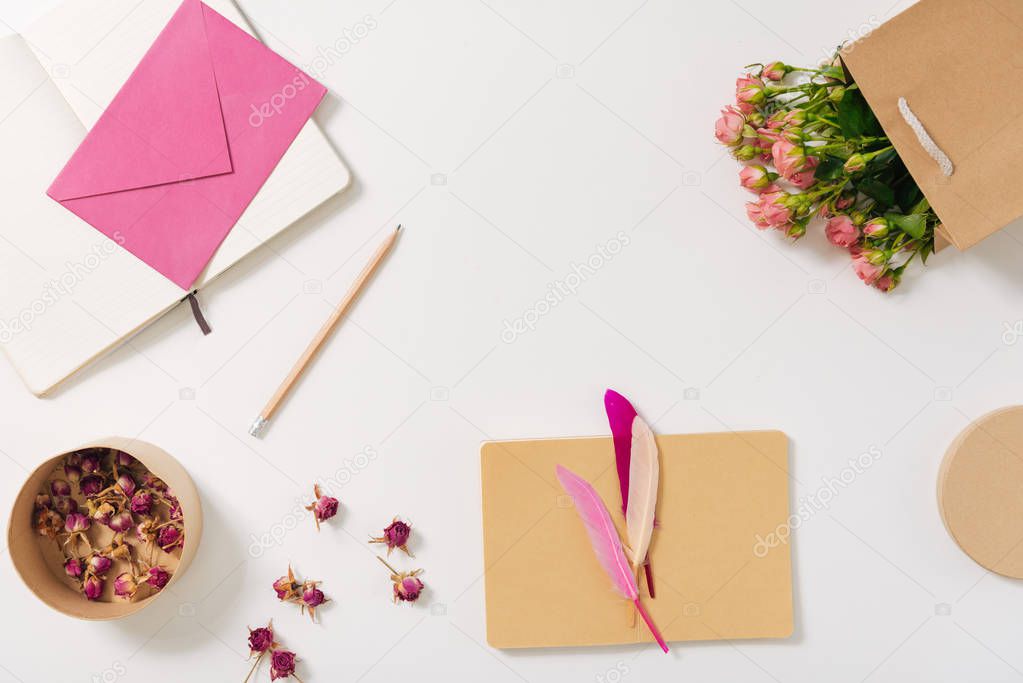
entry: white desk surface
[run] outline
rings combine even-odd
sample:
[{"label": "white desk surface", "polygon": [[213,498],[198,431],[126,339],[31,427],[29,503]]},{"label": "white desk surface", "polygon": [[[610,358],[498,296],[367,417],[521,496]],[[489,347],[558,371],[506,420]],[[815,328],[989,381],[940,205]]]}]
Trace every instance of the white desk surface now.
[{"label": "white desk surface", "polygon": [[[768,3],[580,0],[351,0],[347,2],[242,0],[243,8],[269,44],[302,66],[318,62],[332,95],[317,117],[358,178],[348,195],[324,207],[202,294],[214,334],[203,338],[183,306],[49,399],[34,399],[6,364],[0,365],[0,523],[27,470],[52,453],[108,433],[141,438],[165,447],[188,467],[203,493],[207,528],[194,566],[163,600],[122,623],[85,624],[51,613],[21,586],[9,561],[0,562],[0,594],[6,615],[0,681],[241,681],[247,670],[246,628],[273,619],[283,643],[300,653],[303,681],[899,681],[1018,680],[1023,674],[1018,637],[1023,585],[985,572],[958,550],[943,529],[934,500],[936,475],[944,449],[969,420],[1020,399],[1023,346],[1003,331],[1023,317],[1023,229],[999,233],[966,255],[943,253],[889,298],[862,286],[819,230],[795,247],[745,221],[736,166],[713,140],[713,123],[742,64],[773,59],[806,63],[907,5],[886,0]],[[650,647],[509,653],[485,645],[478,452],[482,439],[606,434],[601,395],[607,385],[627,393],[661,433],[774,427],[790,434],[795,506],[839,476],[850,460],[876,446],[881,455],[793,536],[797,633],[787,641],[677,644],[669,657]],[[391,259],[261,442],[245,436],[249,423],[385,232],[399,221],[409,228]],[[387,577],[364,541],[398,513],[412,519],[429,599],[412,610],[389,604]],[[333,601],[317,626],[274,599],[270,585],[291,561],[305,577],[320,578]],[[314,479],[338,475],[343,513],[319,534],[297,506]],[[0,19],[14,31],[49,4],[0,0]],[[577,280],[571,273],[621,234],[630,243]],[[577,284],[553,309],[537,304],[557,281]],[[533,319],[536,328],[511,339],[504,321]]]}]

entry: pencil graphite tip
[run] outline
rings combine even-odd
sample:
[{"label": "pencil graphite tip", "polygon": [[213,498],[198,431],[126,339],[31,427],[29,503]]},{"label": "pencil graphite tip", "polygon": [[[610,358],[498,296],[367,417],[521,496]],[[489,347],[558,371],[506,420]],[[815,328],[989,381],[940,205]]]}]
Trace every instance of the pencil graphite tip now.
[{"label": "pencil graphite tip", "polygon": [[403,226],[402,224],[398,224],[398,225],[396,228],[395,232],[399,232],[402,230]]}]

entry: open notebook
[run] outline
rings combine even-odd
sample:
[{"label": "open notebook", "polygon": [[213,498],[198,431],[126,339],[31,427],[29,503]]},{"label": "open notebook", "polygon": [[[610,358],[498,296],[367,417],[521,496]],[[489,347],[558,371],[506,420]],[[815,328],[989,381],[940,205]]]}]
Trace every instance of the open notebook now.
[{"label": "open notebook", "polygon": [[[59,7],[18,36],[0,37],[0,67],[6,86],[0,90],[0,201],[5,213],[0,225],[0,345],[33,394],[43,394],[180,303],[189,294],[46,195],[45,191],[179,6],[180,0],[74,0]],[[349,172],[315,123],[309,120],[192,288],[201,288],[293,222],[350,184]],[[205,0],[207,5],[251,34],[251,28],[231,0]]]}]

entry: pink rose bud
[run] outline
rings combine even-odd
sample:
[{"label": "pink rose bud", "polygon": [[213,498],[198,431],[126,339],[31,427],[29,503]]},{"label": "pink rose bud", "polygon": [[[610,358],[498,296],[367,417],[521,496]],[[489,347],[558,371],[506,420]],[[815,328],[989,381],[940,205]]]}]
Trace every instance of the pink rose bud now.
[{"label": "pink rose bud", "polygon": [[763,210],[761,204],[758,202],[748,202],[746,205],[746,212],[749,219],[759,230],[764,230],[770,227],[770,225],[763,214]]},{"label": "pink rose bud", "polygon": [[81,460],[81,468],[84,473],[89,474],[93,474],[99,472],[101,465],[100,456],[94,453],[91,453],[82,455]]},{"label": "pink rose bud", "polygon": [[271,648],[274,643],[274,636],[272,627],[261,627],[254,629],[250,629],[248,640],[248,644],[250,649],[250,653],[262,653]]},{"label": "pink rose bud", "polygon": [[73,512],[77,512],[79,507],[77,502],[74,498],[63,497],[57,499],[54,505],[54,509],[61,514],[65,516]]},{"label": "pink rose bud", "polygon": [[130,475],[126,473],[122,473],[118,478],[116,484],[124,494],[126,496],[130,498],[134,493],[136,488],[136,484]]},{"label": "pink rose bud", "polygon": [[767,189],[778,176],[769,172],[764,166],[758,165],[744,166],[740,173],[740,183],[742,187],[752,192],[759,193]]},{"label": "pink rose bud", "polygon": [[50,488],[52,495],[60,497],[63,496],[71,496],[71,487],[68,481],[60,479],[51,481]]},{"label": "pink rose bud", "polygon": [[411,556],[411,554],[408,550],[407,545],[412,530],[411,525],[401,520],[397,517],[394,517],[391,524],[384,529],[382,537],[371,538],[369,542],[386,544],[389,555],[393,549],[397,548]]},{"label": "pink rose bud", "polygon": [[76,512],[68,515],[65,521],[65,527],[66,531],[71,533],[76,532],[83,532],[89,529],[91,525],[91,522],[87,516],[81,513]]},{"label": "pink rose bud", "polygon": [[91,572],[97,576],[103,577],[108,572],[112,565],[112,560],[109,558],[102,555],[96,554],[89,559],[89,568]]},{"label": "pink rose bud", "polygon": [[146,491],[140,491],[135,493],[130,502],[130,508],[131,512],[141,515],[147,515],[150,513],[153,499],[151,494]]},{"label": "pink rose bud", "polygon": [[302,599],[305,604],[310,607],[315,607],[324,603],[326,599],[323,592],[313,586],[311,586],[303,590]]},{"label": "pink rose bud", "polygon": [[150,586],[158,590],[164,588],[170,580],[170,575],[163,567],[153,567],[149,569],[146,581]]},{"label": "pink rose bud", "polygon": [[167,526],[160,529],[157,536],[157,543],[165,552],[169,552],[179,545],[182,539],[182,535],[180,530],[174,526]]},{"label": "pink rose bud", "polygon": [[295,671],[296,659],[296,655],[292,652],[283,649],[279,649],[272,652],[270,673],[272,681],[283,678],[287,678],[293,675]]},{"label": "pink rose bud", "polygon": [[64,463],[63,469],[67,480],[72,483],[76,483],[82,478],[82,470],[79,465]]},{"label": "pink rose bud", "polygon": [[114,580],[113,584],[114,592],[118,597],[127,598],[133,597],[136,592],[138,587],[134,577],[131,573],[126,572],[117,576]]},{"label": "pink rose bud", "polygon": [[898,278],[889,272],[878,278],[874,283],[874,287],[884,292],[890,292],[897,286],[899,282]]},{"label": "pink rose bud", "polygon": [[84,569],[82,561],[77,558],[69,558],[64,564],[64,569],[67,576],[74,578],[78,578],[82,576]]},{"label": "pink rose bud", "polygon": [[722,109],[721,114],[715,125],[715,136],[720,143],[730,147],[737,147],[742,141],[744,136],[743,132],[746,124],[746,118],[735,106],[729,106]]},{"label": "pink rose bud", "polygon": [[804,150],[801,147],[787,140],[779,140],[772,145],[772,156],[774,164],[781,176],[787,179],[791,179],[793,175],[802,171],[806,170],[808,164]]},{"label": "pink rose bud", "polygon": [[83,496],[94,496],[103,490],[103,479],[98,475],[92,474],[83,477],[79,483],[79,488]]},{"label": "pink rose bud", "polygon": [[112,531],[119,533],[127,532],[134,526],[134,522],[130,512],[126,511],[122,511],[122,512],[112,515],[107,525]]},{"label": "pink rose bud", "polygon": [[779,61],[775,61],[765,66],[762,73],[763,77],[769,80],[777,82],[782,80],[792,68]]},{"label": "pink rose bud", "polygon": [[736,82],[736,96],[738,102],[756,106],[762,104],[766,98],[766,87],[762,80],[747,74],[746,76],[738,78]]},{"label": "pink rose bud", "polygon": [[854,154],[848,158],[844,165],[844,171],[849,174],[854,174],[863,171],[866,166],[866,160],[862,154]]},{"label": "pink rose bud", "polygon": [[409,602],[412,603],[418,600],[422,591],[425,587],[423,582],[414,576],[406,576],[406,577],[394,582],[394,595],[395,601]]},{"label": "pink rose bud", "polygon": [[858,256],[854,256],[853,265],[854,271],[863,282],[869,285],[873,285],[882,275],[883,269],[872,263],[861,254]]},{"label": "pink rose bud", "polygon": [[99,599],[103,591],[103,582],[99,577],[90,575],[86,577],[83,582],[82,589],[85,596],[89,601]]},{"label": "pink rose bud", "polygon": [[840,247],[847,248],[854,246],[859,240],[859,230],[853,223],[852,219],[846,215],[838,215],[829,220],[825,228],[825,233],[829,241],[833,244]]},{"label": "pink rose bud", "polygon": [[35,499],[34,506],[36,510],[48,509],[52,507],[52,500],[49,494],[42,493],[37,495]]},{"label": "pink rose bud", "polygon": [[318,520],[322,522],[333,517],[337,514],[339,506],[339,502],[336,498],[323,495],[315,503],[314,513]]},{"label": "pink rose bud", "polygon": [[294,593],[294,584],[291,578],[287,576],[283,576],[274,582],[273,588],[277,595],[278,599],[284,600]]},{"label": "pink rose bud", "polygon": [[887,220],[882,217],[870,219],[863,227],[863,232],[867,237],[875,239],[882,239],[888,235],[889,231],[889,225]]}]

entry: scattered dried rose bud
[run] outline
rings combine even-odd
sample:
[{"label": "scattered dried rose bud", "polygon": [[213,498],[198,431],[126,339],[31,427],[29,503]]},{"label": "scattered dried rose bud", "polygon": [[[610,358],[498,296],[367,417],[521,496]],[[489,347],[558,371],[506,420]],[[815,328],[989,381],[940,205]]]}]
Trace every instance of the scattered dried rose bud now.
[{"label": "scattered dried rose bud", "polygon": [[136,461],[134,457],[122,451],[116,451],[116,462],[119,467],[130,467],[134,465]]},{"label": "scattered dried rose bud", "polygon": [[116,541],[102,549],[98,552],[112,559],[117,559],[131,561],[131,547],[129,544],[122,541],[118,543]]},{"label": "scattered dried rose bud", "polygon": [[314,502],[304,508],[313,512],[315,525],[318,531],[320,523],[333,517],[337,514],[339,507],[339,499],[322,494],[318,484],[314,484]]},{"label": "scattered dried rose bud", "polygon": [[77,483],[81,478],[83,474],[80,465],[65,463],[63,469],[67,480],[73,483]]},{"label": "scattered dried rose bud", "polygon": [[103,582],[99,577],[92,575],[86,577],[83,582],[82,589],[85,596],[88,600],[95,600],[99,598],[103,590]]},{"label": "scattered dried rose bud", "polygon": [[271,653],[271,667],[270,672],[272,681],[293,676],[295,672],[296,656],[293,652],[279,648]]},{"label": "scattered dried rose bud", "polygon": [[110,522],[112,517],[116,511],[114,507],[109,503],[102,503],[94,509],[92,516],[93,520],[98,523],[107,526]]},{"label": "scattered dried rose bud", "polygon": [[107,525],[110,529],[118,533],[123,533],[130,530],[134,526],[134,522],[130,512],[126,511],[121,512],[113,515]]},{"label": "scattered dried rose bud", "polygon": [[156,533],[154,530],[155,522],[151,519],[146,519],[139,523],[136,529],[136,535],[140,543],[151,543],[155,542]]},{"label": "scattered dried rose bud", "polygon": [[74,578],[78,578],[82,576],[84,569],[82,560],[75,558],[68,558],[64,564],[64,569],[67,576]]},{"label": "scattered dried rose bud", "polygon": [[109,558],[99,554],[94,554],[89,560],[89,569],[91,573],[102,578],[109,571],[112,565],[112,560]]},{"label": "scattered dried rose bud", "polygon": [[157,535],[157,543],[161,549],[168,553],[180,545],[182,545],[183,536],[180,529],[173,525],[169,525],[160,529]]},{"label": "scattered dried rose bud", "polygon": [[169,519],[175,521],[179,521],[183,519],[182,509],[180,505],[176,499],[174,499],[169,509]]},{"label": "scattered dried rose bud", "polygon": [[151,494],[146,491],[138,491],[132,497],[130,503],[130,508],[131,512],[141,515],[146,515],[150,514],[153,499]]},{"label": "scattered dried rose bud", "polygon": [[71,496],[71,487],[68,481],[61,479],[51,481],[50,485],[50,489],[53,496],[61,497]]},{"label": "scattered dried rose bud", "polygon": [[91,522],[87,516],[81,513],[75,512],[67,515],[65,522],[65,530],[70,533],[79,532],[83,532],[89,529],[91,525]]},{"label": "scattered dried rose bud", "polygon": [[292,599],[296,596],[298,587],[292,568],[289,565],[287,575],[281,577],[273,583],[273,588],[277,595],[278,599],[284,601]]},{"label": "scattered dried rose bud", "polygon": [[38,512],[35,522],[35,527],[38,533],[49,538],[54,539],[63,531],[65,520],[60,514],[52,510],[44,509]]},{"label": "scattered dried rose bud", "polygon": [[116,482],[116,485],[124,495],[130,498],[134,493],[136,489],[136,485],[134,480],[129,473],[121,473]]},{"label": "scattered dried rose bud", "polygon": [[250,651],[250,656],[264,653],[275,645],[274,640],[274,635],[271,621],[267,627],[261,627],[254,629],[249,629],[248,643]]},{"label": "scattered dried rose bud", "polygon": [[146,579],[146,583],[158,590],[164,588],[170,580],[170,575],[163,567],[153,567],[148,570],[148,576]]},{"label": "scattered dried rose bud", "polygon": [[84,473],[89,474],[97,473],[101,467],[101,461],[99,455],[95,453],[86,453],[81,456],[81,468]]},{"label": "scattered dried rose bud", "polygon": [[94,496],[102,491],[103,487],[103,479],[99,475],[91,474],[82,478],[79,483],[79,488],[83,496]]},{"label": "scattered dried rose bud", "polygon": [[408,550],[407,545],[411,532],[411,525],[395,517],[390,525],[385,528],[381,537],[371,538],[370,543],[382,543],[387,545],[387,549],[388,557],[394,548],[398,548],[411,557],[414,557]]},{"label": "scattered dried rose bud", "polygon": [[34,506],[36,510],[48,509],[52,507],[52,500],[49,494],[42,493],[37,495],[35,499]]},{"label": "scattered dried rose bud", "polygon": [[72,513],[77,512],[79,507],[77,502],[75,499],[67,497],[62,497],[57,499],[54,505],[54,509],[61,514],[66,516]]},{"label": "scattered dried rose bud", "polygon": [[134,576],[130,572],[126,572],[119,575],[114,579],[113,584],[114,593],[119,597],[126,598],[132,598],[137,591],[138,586]]},{"label": "scattered dried rose bud", "polygon": [[382,558],[378,556],[378,560],[391,571],[391,579],[393,583],[393,597],[395,603],[402,602],[414,603],[418,600],[425,587],[424,583],[417,576],[422,573],[423,569],[417,569],[410,572],[399,572],[392,567]]},{"label": "scattered dried rose bud", "polygon": [[310,607],[315,607],[320,605],[327,601],[327,599],[323,592],[314,586],[310,586],[305,588],[302,595],[302,599],[305,604]]}]

